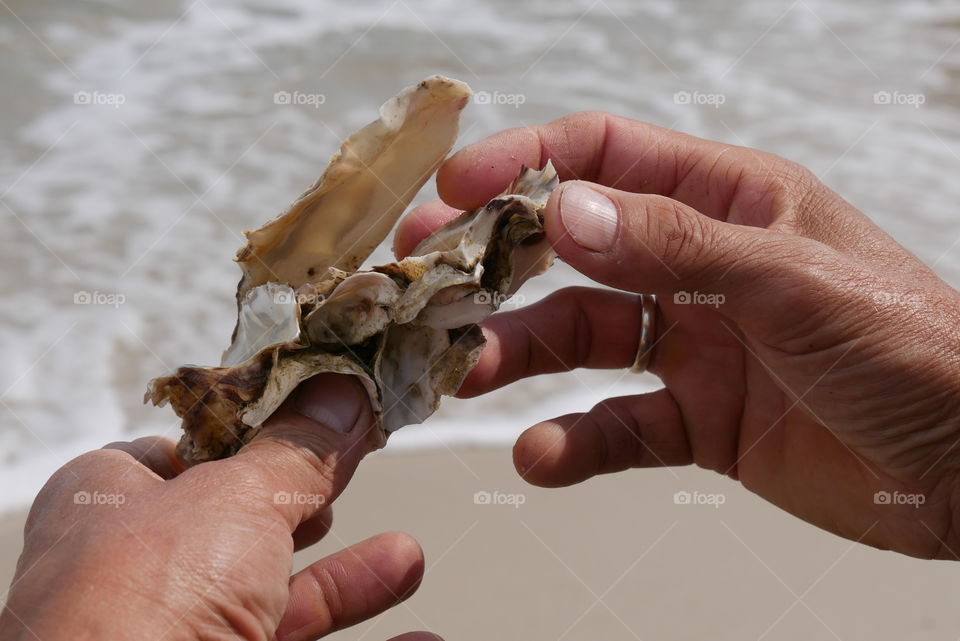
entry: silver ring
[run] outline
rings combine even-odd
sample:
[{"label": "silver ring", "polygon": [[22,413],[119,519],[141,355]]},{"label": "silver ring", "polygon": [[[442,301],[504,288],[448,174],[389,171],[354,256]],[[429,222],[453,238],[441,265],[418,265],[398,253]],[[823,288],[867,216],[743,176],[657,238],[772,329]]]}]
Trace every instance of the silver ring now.
[{"label": "silver ring", "polygon": [[635,359],[630,371],[635,374],[645,372],[649,363],[655,338],[656,304],[656,296],[649,294],[640,294],[641,314],[641,331]]}]

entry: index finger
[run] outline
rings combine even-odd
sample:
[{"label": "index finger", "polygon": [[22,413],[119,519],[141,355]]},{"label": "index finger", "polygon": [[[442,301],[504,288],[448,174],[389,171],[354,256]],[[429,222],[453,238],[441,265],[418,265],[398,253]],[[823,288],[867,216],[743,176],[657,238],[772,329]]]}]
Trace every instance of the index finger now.
[{"label": "index finger", "polygon": [[[440,167],[437,177],[438,193],[447,204],[464,210],[480,207],[503,190],[524,166],[539,168],[551,159],[561,180],[585,180],[627,191],[663,195],[678,200],[711,217],[726,221],[728,212],[734,211],[739,197],[751,207],[748,217],[755,217],[771,187],[778,185],[784,172],[778,169],[794,165],[772,154],[703,139],[627,118],[593,111],[573,114],[540,126],[508,129],[462,149]],[[745,220],[743,224],[763,224],[759,221]]]}]

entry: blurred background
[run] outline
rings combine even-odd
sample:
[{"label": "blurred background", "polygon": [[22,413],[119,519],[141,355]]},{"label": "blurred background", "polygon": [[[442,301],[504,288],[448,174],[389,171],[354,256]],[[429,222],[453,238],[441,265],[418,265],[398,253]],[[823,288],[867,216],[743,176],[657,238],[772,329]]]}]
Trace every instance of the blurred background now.
[{"label": "blurred background", "polygon": [[[111,441],[158,433],[178,437],[174,413],[140,404],[147,381],[182,363],[216,364],[233,328],[238,269],[230,260],[243,242],[241,234],[276,215],[318,176],[344,137],[376,117],[380,102],[435,72],[464,80],[478,93],[463,115],[461,146],[508,127],[538,124],[580,109],[601,109],[705,137],[771,151],[806,165],[956,287],[960,282],[960,134],[960,5],[948,1],[796,2],[774,0],[583,2],[501,0],[482,3],[439,1],[196,0],[147,2],[0,0],[0,212],[4,268],[0,296],[0,512],[7,514],[2,568],[12,568],[23,511],[49,474],[71,457]],[[605,397],[655,389],[657,380],[620,371],[580,372],[532,379],[473,401],[449,400],[427,424],[405,428],[363,468],[344,500],[333,536],[316,554],[382,529],[403,528],[419,535],[429,557],[427,583],[411,603],[349,635],[381,639],[405,626],[432,629],[452,639],[506,636],[537,638],[810,638],[939,639],[960,624],[951,600],[960,577],[952,565],[924,563],[856,547],[790,519],[735,485],[698,470],[637,471],[562,492],[525,487],[510,470],[508,446],[522,429],[543,418],[587,408]],[[523,304],[583,279],[562,264],[523,289]],[[700,491],[725,496],[722,506],[675,505],[676,491]],[[522,494],[522,506],[475,504],[474,492]],[[436,197],[431,182],[415,202]],[[390,260],[384,247],[372,261]]]}]

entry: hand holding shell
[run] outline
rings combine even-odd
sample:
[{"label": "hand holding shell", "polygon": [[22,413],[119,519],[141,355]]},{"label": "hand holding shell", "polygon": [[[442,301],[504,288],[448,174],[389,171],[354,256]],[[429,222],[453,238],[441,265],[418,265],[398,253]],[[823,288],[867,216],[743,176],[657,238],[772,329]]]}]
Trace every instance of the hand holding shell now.
[{"label": "hand holding shell", "polygon": [[357,375],[366,386],[383,438],[402,426],[423,421],[438,408],[441,395],[453,395],[477,360],[485,339],[476,324],[492,313],[529,278],[549,268],[554,256],[544,237],[541,211],[559,180],[550,164],[540,171],[524,168],[508,188],[482,208],[465,212],[427,238],[403,261],[356,271],[378,245],[382,243],[417,192],[441,164],[456,140],[460,113],[471,95],[466,84],[436,75],[402,92],[381,106],[379,118],[351,136],[334,155],[320,179],[281,215],[246,236],[248,241],[235,258],[244,272],[237,291],[238,319],[231,344],[218,367],[185,366],[150,382],[145,398],[157,405],[171,404],[185,430],[177,451],[184,462],[195,463],[230,456],[246,443],[300,382],[321,372]]}]

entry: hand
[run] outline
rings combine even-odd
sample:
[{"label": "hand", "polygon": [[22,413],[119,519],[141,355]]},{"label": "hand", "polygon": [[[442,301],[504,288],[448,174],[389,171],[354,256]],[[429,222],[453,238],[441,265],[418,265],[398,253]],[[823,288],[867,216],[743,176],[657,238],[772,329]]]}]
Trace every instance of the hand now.
[{"label": "hand", "polygon": [[[395,248],[401,256],[459,209],[476,208],[505,187],[522,164],[538,168],[551,159],[565,183],[552,195],[544,213],[547,236],[561,258],[592,279],[626,292],[657,293],[659,300],[656,343],[649,367],[666,386],[650,394],[607,399],[586,413],[563,416],[533,426],[520,437],[513,452],[517,469],[530,483],[558,487],[627,468],[695,463],[738,479],[750,490],[807,521],[851,539],[921,557],[955,558],[960,536],[957,481],[960,432],[960,296],[930,270],[806,170],[774,155],[703,140],[603,113],[581,113],[540,127],[508,130],[458,152],[442,166],[437,177],[442,202],[421,206],[402,221]],[[606,290],[569,287],[530,307],[492,317],[483,327],[489,343],[459,395],[472,397],[524,377],[581,367],[622,368],[632,364],[638,342],[640,307],[636,295]]]},{"label": "hand", "polygon": [[[371,617],[400,602],[415,590],[423,574],[423,556],[416,541],[400,533],[381,534],[323,559],[290,577],[293,552],[319,540],[331,526],[330,504],[343,489],[368,448],[373,420],[365,392],[354,378],[326,374],[307,381],[270,420],[258,437],[232,458],[183,469],[176,459],[172,441],[153,437],[111,445],[73,460],[52,476],[35,501],[25,528],[25,546],[0,623],[2,639],[177,639],[311,640]],[[437,639],[430,633],[398,636],[394,641],[423,641]]]}]

